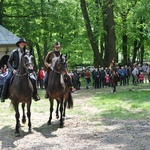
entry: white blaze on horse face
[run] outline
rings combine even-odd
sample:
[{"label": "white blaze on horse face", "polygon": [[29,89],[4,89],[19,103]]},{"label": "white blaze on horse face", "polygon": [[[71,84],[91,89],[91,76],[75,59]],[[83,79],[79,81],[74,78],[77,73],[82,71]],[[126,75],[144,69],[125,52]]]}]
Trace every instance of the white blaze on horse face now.
[{"label": "white blaze on horse face", "polygon": [[52,62],[51,67],[54,68],[55,64],[58,59],[58,57],[54,57],[52,60]]},{"label": "white blaze on horse face", "polygon": [[28,57],[28,62],[29,60],[28,64],[28,68],[29,70],[33,70],[34,66],[33,57],[32,55]]}]

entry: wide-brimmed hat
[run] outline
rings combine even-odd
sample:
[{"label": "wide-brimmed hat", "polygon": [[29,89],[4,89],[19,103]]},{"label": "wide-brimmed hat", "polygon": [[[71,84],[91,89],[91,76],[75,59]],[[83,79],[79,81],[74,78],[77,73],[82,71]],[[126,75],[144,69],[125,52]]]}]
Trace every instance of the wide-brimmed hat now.
[{"label": "wide-brimmed hat", "polygon": [[19,43],[24,42],[22,43],[27,43],[29,42],[24,39],[24,38],[20,38],[18,42],[16,42],[16,45],[18,48],[19,44]]},{"label": "wide-brimmed hat", "polygon": [[61,46],[59,42],[54,42],[56,43],[52,46],[55,47],[60,47]]}]

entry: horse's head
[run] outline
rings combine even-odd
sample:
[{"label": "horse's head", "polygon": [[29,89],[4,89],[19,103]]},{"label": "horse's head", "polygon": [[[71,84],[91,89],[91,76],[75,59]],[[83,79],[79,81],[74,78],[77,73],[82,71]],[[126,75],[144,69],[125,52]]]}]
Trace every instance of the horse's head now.
[{"label": "horse's head", "polygon": [[32,49],[31,47],[30,51],[26,50],[24,46],[22,57],[21,56],[21,61],[22,67],[24,67],[27,73],[29,73],[33,72],[34,68],[34,58],[32,54]]},{"label": "horse's head", "polygon": [[54,71],[55,71],[61,74],[66,74],[67,72],[67,56],[65,56],[61,54],[57,59],[56,57],[56,61],[54,67],[53,66]]}]

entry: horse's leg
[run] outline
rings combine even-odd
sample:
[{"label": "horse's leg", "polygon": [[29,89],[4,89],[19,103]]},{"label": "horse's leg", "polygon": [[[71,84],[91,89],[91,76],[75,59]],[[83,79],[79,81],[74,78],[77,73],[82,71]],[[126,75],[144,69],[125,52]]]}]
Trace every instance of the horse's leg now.
[{"label": "horse's leg", "polygon": [[27,104],[27,113],[28,121],[28,125],[29,129],[27,130],[31,131],[31,109],[30,111],[31,103],[31,97],[30,100]]},{"label": "horse's leg", "polygon": [[26,123],[26,119],[25,110],[25,103],[22,103],[22,112],[23,110],[22,123],[25,124]]},{"label": "horse's leg", "polygon": [[58,120],[59,116],[59,111],[58,113],[59,105],[59,101],[60,100],[56,99],[57,103],[56,113],[56,117]]},{"label": "horse's leg", "polygon": [[15,135],[16,137],[20,136],[19,127],[20,127],[20,123],[19,119],[20,117],[19,110],[18,106],[19,108],[19,103],[15,103],[13,104],[14,106],[15,112],[16,124],[15,131]]},{"label": "horse's leg", "polygon": [[63,111],[63,98],[61,98],[60,105],[60,125],[62,128],[64,124]]},{"label": "horse's leg", "polygon": [[49,126],[51,123],[52,118],[53,106],[53,102],[54,100],[50,98],[49,97],[50,103],[50,114],[49,119],[47,123]]},{"label": "horse's leg", "polygon": [[113,87],[113,93],[117,92],[116,91],[116,86],[114,82]]},{"label": "horse's leg", "polygon": [[111,81],[110,85],[111,89],[111,93],[115,92],[114,91],[113,87],[114,89],[114,86],[113,81]]},{"label": "horse's leg", "polygon": [[63,114],[63,118],[65,118],[65,117],[66,113],[65,115],[67,101],[65,98],[64,107]]}]

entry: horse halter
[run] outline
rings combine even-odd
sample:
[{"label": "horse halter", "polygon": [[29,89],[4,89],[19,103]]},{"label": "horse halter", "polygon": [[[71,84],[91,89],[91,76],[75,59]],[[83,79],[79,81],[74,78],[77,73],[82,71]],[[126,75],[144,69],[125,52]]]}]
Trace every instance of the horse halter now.
[{"label": "horse halter", "polygon": [[[53,58],[55,59],[53,63],[53,66],[51,68],[55,73],[62,74],[66,74],[66,60],[64,56],[60,55],[61,56],[57,58]],[[63,69],[62,70],[62,68],[63,68]]]},{"label": "horse halter", "polygon": [[33,56],[28,54],[23,54],[21,58],[21,63],[20,61],[19,68],[21,64],[22,66],[21,67],[25,69],[25,73],[21,74],[19,74],[19,70],[18,69],[18,73],[14,75],[21,77],[21,76],[25,76],[31,73],[33,73],[33,67],[34,65],[33,60]]}]

